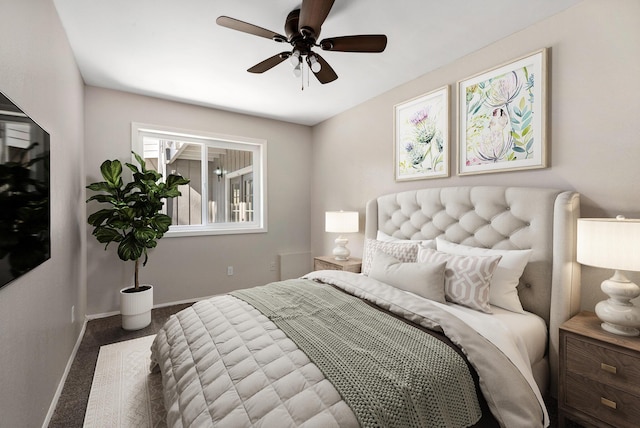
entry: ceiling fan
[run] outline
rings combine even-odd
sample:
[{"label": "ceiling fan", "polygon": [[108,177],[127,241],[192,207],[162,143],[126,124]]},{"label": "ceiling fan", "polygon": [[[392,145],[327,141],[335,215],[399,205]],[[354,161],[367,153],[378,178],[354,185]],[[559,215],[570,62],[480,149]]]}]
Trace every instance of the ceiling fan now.
[{"label": "ceiling fan", "polygon": [[269,70],[289,58],[294,68],[294,74],[299,77],[302,72],[302,67],[305,61],[320,83],[325,84],[336,80],[338,76],[329,64],[318,54],[312,50],[315,46],[327,51],[350,52],[368,52],[372,53],[383,52],[386,47],[387,41],[386,35],[357,35],[327,38],[317,42],[321,31],[321,27],[333,6],[334,0],[303,0],[300,9],[295,9],[288,14],[284,27],[286,36],[274,32],[255,25],[225,16],[218,17],[216,21],[218,25],[239,31],[270,39],[280,43],[287,42],[292,46],[292,50],[279,53],[251,67],[247,71],[253,73],[262,73]]}]

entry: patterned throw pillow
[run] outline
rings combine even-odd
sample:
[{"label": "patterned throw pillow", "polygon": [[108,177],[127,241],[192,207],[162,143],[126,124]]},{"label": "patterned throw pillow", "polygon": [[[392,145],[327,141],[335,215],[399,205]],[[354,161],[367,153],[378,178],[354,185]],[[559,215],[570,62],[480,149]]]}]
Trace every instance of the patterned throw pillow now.
[{"label": "patterned throw pillow", "polygon": [[491,314],[491,309],[489,304],[490,284],[491,278],[502,256],[466,256],[449,254],[426,248],[420,248],[417,260],[421,262],[431,263],[446,262],[445,277],[445,295],[447,300],[465,306]]},{"label": "patterned throw pillow", "polygon": [[490,292],[490,304],[496,306],[518,313],[523,313],[524,311],[518,295],[517,287],[524,270],[533,251],[531,249],[523,250],[499,250],[471,247],[446,241],[439,238],[437,240],[437,250],[443,252],[450,254],[477,256],[493,256],[498,255],[502,257],[491,279]]},{"label": "patterned throw pillow", "polygon": [[380,251],[389,255],[397,259],[401,262],[416,262],[419,244],[417,243],[407,243],[385,242],[378,241],[373,239],[367,238],[365,241],[362,266],[362,272],[364,275],[368,275],[371,269],[372,262],[376,252]]}]

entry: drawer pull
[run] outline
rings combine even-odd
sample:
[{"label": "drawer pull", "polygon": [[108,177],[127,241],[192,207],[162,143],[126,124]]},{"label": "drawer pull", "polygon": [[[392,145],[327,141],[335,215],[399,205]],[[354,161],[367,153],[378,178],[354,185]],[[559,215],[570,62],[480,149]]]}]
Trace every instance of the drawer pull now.
[{"label": "drawer pull", "polygon": [[610,366],[609,364],[601,363],[600,364],[600,368],[606,372],[608,372],[612,374],[616,374],[618,371],[619,370],[615,367],[617,366]]},{"label": "drawer pull", "polygon": [[615,374],[617,373],[617,368],[614,366],[609,365],[604,363],[601,363],[601,369],[605,371],[610,373]]},{"label": "drawer pull", "polygon": [[616,402],[609,400],[603,397],[601,397],[600,402],[601,400],[601,404],[615,410],[616,408],[617,410],[617,406]]}]

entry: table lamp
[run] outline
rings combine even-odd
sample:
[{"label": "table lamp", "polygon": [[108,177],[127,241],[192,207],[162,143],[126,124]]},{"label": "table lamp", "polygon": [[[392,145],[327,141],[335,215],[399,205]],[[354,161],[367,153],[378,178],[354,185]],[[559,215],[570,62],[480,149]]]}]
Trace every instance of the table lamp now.
[{"label": "table lamp", "polygon": [[336,260],[348,260],[349,258],[350,252],[346,246],[349,240],[341,235],[344,233],[355,233],[359,231],[359,216],[358,212],[350,211],[329,211],[325,213],[325,231],[331,233],[339,233],[340,235],[335,240],[336,247],[333,250],[333,254]]},{"label": "table lamp", "polygon": [[582,264],[615,270],[614,275],[609,279],[602,282],[601,287],[602,291],[610,297],[596,304],[595,311],[599,319],[603,321],[601,325],[604,330],[616,334],[626,336],[638,336],[640,324],[640,308],[634,305],[630,300],[640,295],[640,288],[626,277],[624,271],[640,271],[640,219],[629,219],[619,216],[614,219],[598,218],[600,219],[588,218],[578,219],[577,228],[577,261]]}]

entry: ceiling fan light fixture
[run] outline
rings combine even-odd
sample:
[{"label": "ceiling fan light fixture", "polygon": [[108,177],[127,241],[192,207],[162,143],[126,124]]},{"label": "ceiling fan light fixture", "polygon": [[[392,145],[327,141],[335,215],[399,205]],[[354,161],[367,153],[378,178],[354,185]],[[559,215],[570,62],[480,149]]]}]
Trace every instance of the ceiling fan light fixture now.
[{"label": "ceiling fan light fixture", "polygon": [[300,55],[300,51],[296,49],[297,50],[294,50],[289,58],[289,59],[291,63],[294,67],[299,67],[299,65],[301,61]]},{"label": "ceiling fan light fixture", "polygon": [[300,62],[294,67],[293,72],[294,76],[296,77],[300,77],[302,72],[301,66],[301,62]]},{"label": "ceiling fan light fixture", "polygon": [[310,68],[314,73],[318,73],[321,69],[322,68],[315,55],[311,55],[307,58],[307,62]]}]

